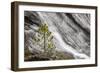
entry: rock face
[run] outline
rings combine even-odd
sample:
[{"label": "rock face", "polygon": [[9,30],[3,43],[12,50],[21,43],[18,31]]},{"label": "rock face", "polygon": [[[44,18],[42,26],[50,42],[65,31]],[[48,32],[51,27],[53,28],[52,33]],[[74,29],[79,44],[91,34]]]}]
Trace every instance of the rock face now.
[{"label": "rock face", "polygon": [[[37,44],[37,42],[33,41],[33,39],[39,37],[37,36],[38,30],[39,29],[41,25],[46,24],[47,24],[48,28],[48,29],[52,34],[53,38],[52,41],[55,46],[55,53],[59,54],[64,53],[62,54],[66,56],[63,58],[58,58],[61,59],[85,59],[90,57],[90,14],[78,13],[63,13],[55,12],[57,13],[51,12],[41,12],[29,11],[25,11],[24,14],[24,33],[25,39],[24,37],[25,41],[24,45],[25,51],[27,48],[29,55],[30,56],[39,55],[39,59],[42,52],[43,54],[44,50],[44,47],[43,49],[44,45],[43,46],[44,42],[44,38],[43,40],[42,35],[40,35],[41,37],[41,42],[40,40]],[[47,57],[47,60],[50,60],[52,59],[52,57],[49,59]],[[31,61],[35,61],[33,60],[31,59]],[[26,52],[25,55],[27,54]],[[27,57],[29,56],[24,56]],[[33,56],[32,58],[34,59]],[[35,58],[37,58],[36,56]],[[59,52],[61,53],[58,53]],[[44,58],[43,59],[44,61]]]}]

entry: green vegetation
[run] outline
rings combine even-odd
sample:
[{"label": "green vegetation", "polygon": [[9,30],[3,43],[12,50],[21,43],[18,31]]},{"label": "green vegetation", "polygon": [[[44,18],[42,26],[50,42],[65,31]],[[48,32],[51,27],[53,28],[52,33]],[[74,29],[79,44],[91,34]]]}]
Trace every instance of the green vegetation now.
[{"label": "green vegetation", "polygon": [[54,53],[56,47],[55,46],[53,43],[53,38],[52,33],[48,30],[48,26],[46,24],[42,24],[44,25],[41,25],[38,31],[39,34],[41,34],[40,38],[42,36],[43,39],[39,39],[41,40],[39,41],[44,40],[44,44],[43,42],[44,47],[43,48],[44,52],[42,54],[46,57],[50,57],[48,58],[52,57],[52,56]]},{"label": "green vegetation", "polygon": [[[31,53],[27,53],[30,51],[26,50],[26,52],[25,56],[28,57],[29,55],[29,60],[31,61],[38,60],[36,61],[41,60],[55,60],[68,59],[73,59],[73,56],[69,55],[67,57],[66,53],[62,52],[60,52],[56,51],[56,47],[53,42],[53,38],[52,34],[49,30],[47,24],[42,24],[39,28],[37,34],[36,32],[36,36],[33,36],[33,44],[35,45],[39,45],[43,51],[36,55],[32,55]],[[26,59],[27,61],[27,58]]]}]

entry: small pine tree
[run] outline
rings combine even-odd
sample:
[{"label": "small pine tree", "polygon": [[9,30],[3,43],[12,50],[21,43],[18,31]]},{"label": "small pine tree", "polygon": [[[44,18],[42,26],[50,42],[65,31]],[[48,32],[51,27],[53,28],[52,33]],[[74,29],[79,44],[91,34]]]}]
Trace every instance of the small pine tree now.
[{"label": "small pine tree", "polygon": [[41,25],[39,29],[39,34],[40,32],[43,36],[44,42],[44,52],[45,56],[51,58],[54,53],[52,52],[54,52],[56,47],[55,46],[53,43],[53,38],[52,34],[49,30],[47,24],[42,24],[44,25]]}]

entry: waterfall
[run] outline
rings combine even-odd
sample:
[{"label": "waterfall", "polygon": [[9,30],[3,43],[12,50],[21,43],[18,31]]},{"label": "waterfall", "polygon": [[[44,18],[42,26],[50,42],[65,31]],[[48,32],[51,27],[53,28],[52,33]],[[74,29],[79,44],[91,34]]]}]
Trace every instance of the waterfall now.
[{"label": "waterfall", "polygon": [[[26,11],[25,13],[25,17],[26,15],[30,20],[31,21],[27,23],[32,24],[29,26],[30,30],[36,31],[35,30],[34,28],[31,28],[35,26],[37,28],[39,27],[37,26],[43,23],[44,23],[48,24],[48,28],[50,32],[52,32],[53,37],[54,37],[53,41],[56,47],[56,50],[61,51],[67,52],[73,55],[74,57],[74,58],[78,59],[83,58],[89,58],[90,54],[90,14],[78,13],[63,13],[55,12],[57,13],[49,12],[35,12],[29,11],[31,12]],[[32,50],[35,48],[30,49]],[[30,47],[32,45],[31,43]],[[29,31],[28,29],[27,31]]]}]

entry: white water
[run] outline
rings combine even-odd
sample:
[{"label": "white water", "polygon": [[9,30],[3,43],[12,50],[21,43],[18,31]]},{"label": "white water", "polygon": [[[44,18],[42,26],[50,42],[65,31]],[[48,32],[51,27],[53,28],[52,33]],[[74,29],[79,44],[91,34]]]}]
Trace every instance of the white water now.
[{"label": "white water", "polygon": [[[85,53],[81,53],[76,50],[76,49],[73,48],[65,43],[64,40],[62,39],[61,34],[57,31],[57,27],[55,25],[54,26],[52,22],[49,21],[54,19],[50,19],[48,15],[44,14],[43,13],[41,14],[41,12],[38,12],[39,15],[42,20],[43,21],[48,24],[48,27],[49,27],[49,31],[51,31],[53,36],[53,35],[55,44],[56,43],[55,45],[58,47],[61,47],[56,49],[61,49],[69,53],[71,53],[75,58],[85,58],[86,59],[86,58],[90,58]],[[64,23],[64,25],[62,25],[66,27],[66,24]],[[58,19],[56,18],[57,20],[59,20],[59,18]],[[58,25],[61,25],[58,23]],[[57,23],[56,21],[55,21]],[[67,31],[67,29],[66,30]],[[58,21],[59,22],[59,21]],[[58,44],[57,44],[58,43]]]},{"label": "white water", "polygon": [[[53,36],[56,40],[55,41],[59,42],[59,46],[60,46],[66,51],[74,55],[75,58],[90,58],[88,56],[83,53],[76,52],[78,51],[76,50],[70,46],[65,43],[62,39],[59,33],[57,32],[50,31],[53,32]],[[55,45],[56,45],[56,44],[55,43]]]},{"label": "white water", "polygon": [[[87,59],[85,58],[89,58],[90,51],[90,47],[89,42],[90,42],[89,38],[91,38],[87,35],[90,35],[86,32],[88,31],[89,32],[90,30],[89,25],[90,27],[89,20],[90,22],[89,17],[88,15],[88,18],[86,14],[73,14],[68,15],[67,13],[67,15],[63,13],[59,13],[43,12],[30,12],[33,14],[28,18],[31,20],[33,20],[33,22],[38,21],[39,26],[40,25],[44,23],[46,23],[48,25],[49,31],[51,31],[54,38],[53,41],[55,45],[57,50],[62,51],[63,51],[72,55],[77,59],[83,58]],[[27,44],[29,45],[27,46],[31,46],[31,52],[33,49],[33,53],[36,50],[41,50],[41,47],[36,47],[39,45],[35,46],[36,45],[32,44],[29,43],[33,41],[29,39],[28,41],[30,42],[26,43]],[[34,31],[34,33],[29,33],[31,34],[31,35],[35,33],[37,33],[33,30],[35,30],[39,27],[35,25],[37,25],[38,24],[33,23],[34,25],[30,25],[31,28],[29,29],[33,31],[32,32]],[[70,15],[72,15],[73,18],[70,18]],[[75,21],[78,23],[76,23],[72,20],[75,19]],[[29,13],[27,12],[27,14],[31,14]],[[33,17],[33,18],[31,17],[32,15]],[[31,24],[30,22],[29,24]],[[26,31],[28,31],[27,29]]]}]

